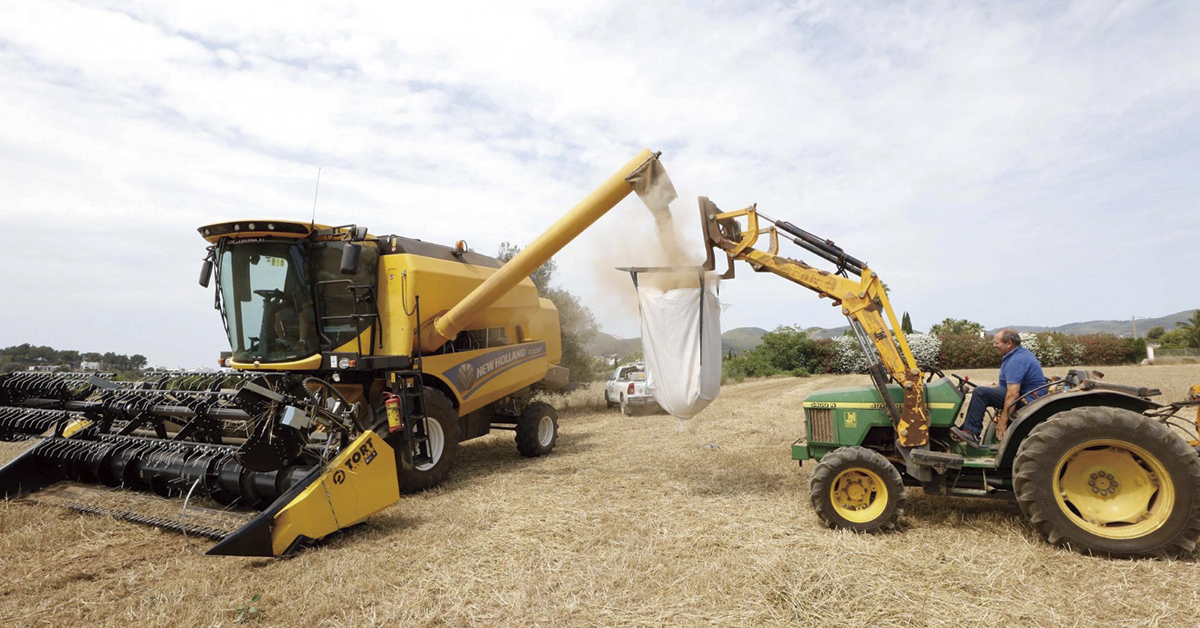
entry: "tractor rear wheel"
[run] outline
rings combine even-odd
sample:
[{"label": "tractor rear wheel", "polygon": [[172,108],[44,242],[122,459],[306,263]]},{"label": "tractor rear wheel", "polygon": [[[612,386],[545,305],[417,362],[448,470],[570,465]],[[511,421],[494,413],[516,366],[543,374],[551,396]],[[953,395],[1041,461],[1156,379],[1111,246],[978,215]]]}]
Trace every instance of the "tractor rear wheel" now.
[{"label": "tractor rear wheel", "polygon": [[824,456],[814,469],[810,483],[810,497],[818,518],[828,527],[875,533],[894,529],[905,506],[907,497],[900,474],[890,462],[876,451],[861,447],[842,447]]},{"label": "tractor rear wheel", "polygon": [[1021,510],[1047,542],[1083,553],[1120,557],[1176,557],[1192,552],[1200,535],[1200,456],[1165,425],[1129,410],[1110,407],[1082,407],[1060,413],[1034,428],[1020,446],[1014,465],[1014,487]]},{"label": "tractor rear wheel", "polygon": [[558,426],[557,413],[554,407],[547,403],[541,402],[535,402],[527,405],[517,423],[515,439],[518,451],[523,457],[536,457],[548,454],[552,451],[556,443],[558,434]]},{"label": "tractor rear wheel", "polygon": [[445,481],[454,465],[460,439],[459,418],[451,402],[445,394],[427,385],[424,389],[424,398],[426,415],[425,426],[429,441],[428,445],[432,461],[415,465],[405,464],[397,451],[397,464],[399,472],[399,485],[401,493],[413,493],[435,487]]}]

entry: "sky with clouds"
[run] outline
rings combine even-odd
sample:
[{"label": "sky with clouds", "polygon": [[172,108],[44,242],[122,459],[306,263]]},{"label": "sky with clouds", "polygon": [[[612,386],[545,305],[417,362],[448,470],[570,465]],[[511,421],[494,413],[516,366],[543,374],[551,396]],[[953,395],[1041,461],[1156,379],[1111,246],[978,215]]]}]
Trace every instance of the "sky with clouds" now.
[{"label": "sky with clouds", "polygon": [[[678,227],[698,261],[703,256],[695,198],[704,194],[726,210],[750,205],[836,242],[877,270],[919,330],[946,317],[975,319],[989,327],[1164,315],[1197,306],[1200,176],[1200,5],[1190,2],[642,2],[125,2],[6,0],[0,25],[0,190],[6,303],[0,315],[0,347],[27,342],[81,350],[141,353],[160,366],[209,366],[228,345],[210,293],[195,282],[205,250],[197,226],[239,218],[311,219],[318,168],[317,220],[447,243],[463,238],[476,250],[492,254],[503,240],[524,245],[644,147],[659,150],[681,196],[673,206]],[[631,196],[557,256],[558,282],[579,295],[611,334],[638,335],[631,281],[614,266],[661,263],[650,214]],[[745,268],[723,285],[724,328],[844,325],[837,310],[803,290]]]}]

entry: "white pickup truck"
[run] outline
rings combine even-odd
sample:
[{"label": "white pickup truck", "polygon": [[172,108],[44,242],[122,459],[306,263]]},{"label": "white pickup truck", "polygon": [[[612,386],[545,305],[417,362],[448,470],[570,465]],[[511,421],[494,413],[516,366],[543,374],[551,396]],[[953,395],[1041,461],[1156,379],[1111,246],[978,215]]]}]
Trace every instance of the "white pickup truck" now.
[{"label": "white pickup truck", "polygon": [[639,363],[617,367],[606,383],[605,390],[605,399],[608,409],[619,405],[624,415],[632,415],[635,411],[656,412],[659,408],[646,386],[646,375],[644,365]]}]

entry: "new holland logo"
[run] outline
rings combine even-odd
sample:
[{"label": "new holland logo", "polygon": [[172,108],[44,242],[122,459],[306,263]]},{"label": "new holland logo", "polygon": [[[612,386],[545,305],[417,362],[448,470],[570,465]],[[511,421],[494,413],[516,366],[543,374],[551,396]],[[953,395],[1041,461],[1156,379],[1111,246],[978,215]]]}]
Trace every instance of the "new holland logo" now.
[{"label": "new holland logo", "polygon": [[545,343],[538,341],[489,351],[448,369],[442,373],[442,377],[455,385],[465,400],[488,382],[510,370],[511,368],[546,355]]},{"label": "new holland logo", "polygon": [[458,367],[457,376],[459,390],[464,391],[469,390],[474,384],[476,377],[476,371],[474,366],[470,363],[463,363]]}]

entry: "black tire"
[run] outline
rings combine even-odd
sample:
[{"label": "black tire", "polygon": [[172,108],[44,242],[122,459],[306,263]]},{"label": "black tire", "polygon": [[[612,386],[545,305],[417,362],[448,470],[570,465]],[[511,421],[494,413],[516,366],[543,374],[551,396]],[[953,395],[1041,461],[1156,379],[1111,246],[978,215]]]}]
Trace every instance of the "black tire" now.
[{"label": "black tire", "polygon": [[459,447],[460,433],[459,417],[450,400],[440,391],[430,387],[424,387],[424,396],[426,415],[426,428],[434,454],[434,463],[414,466],[404,463],[403,458],[397,450],[397,462],[400,491],[404,493],[413,493],[429,489],[439,485],[446,480],[455,463],[456,455]]},{"label": "black tire", "polygon": [[541,402],[534,402],[526,406],[517,422],[515,437],[518,452],[525,457],[536,457],[549,454],[553,449],[557,441],[558,431],[558,420],[557,413],[554,407],[547,403]]},{"label": "black tire", "polygon": [[1115,557],[1176,557],[1193,552],[1200,534],[1200,456],[1165,425],[1128,410],[1109,407],[1085,407],[1061,412],[1034,428],[1021,445],[1014,463],[1014,486],[1020,508],[1041,536],[1054,545],[1067,547],[1081,553]]},{"label": "black tire", "polygon": [[626,397],[622,395],[620,403],[620,410],[623,415],[628,416],[633,416],[633,411],[632,406],[628,403]]},{"label": "black tire", "polygon": [[609,399],[608,396],[607,389],[604,394],[604,398],[606,405],[606,409],[611,409],[617,406],[617,404]]},{"label": "black tire", "polygon": [[826,527],[872,533],[894,530],[906,505],[907,497],[901,476],[894,466],[878,452],[861,447],[842,447],[824,456],[814,469],[810,483],[810,498],[818,517]]}]

